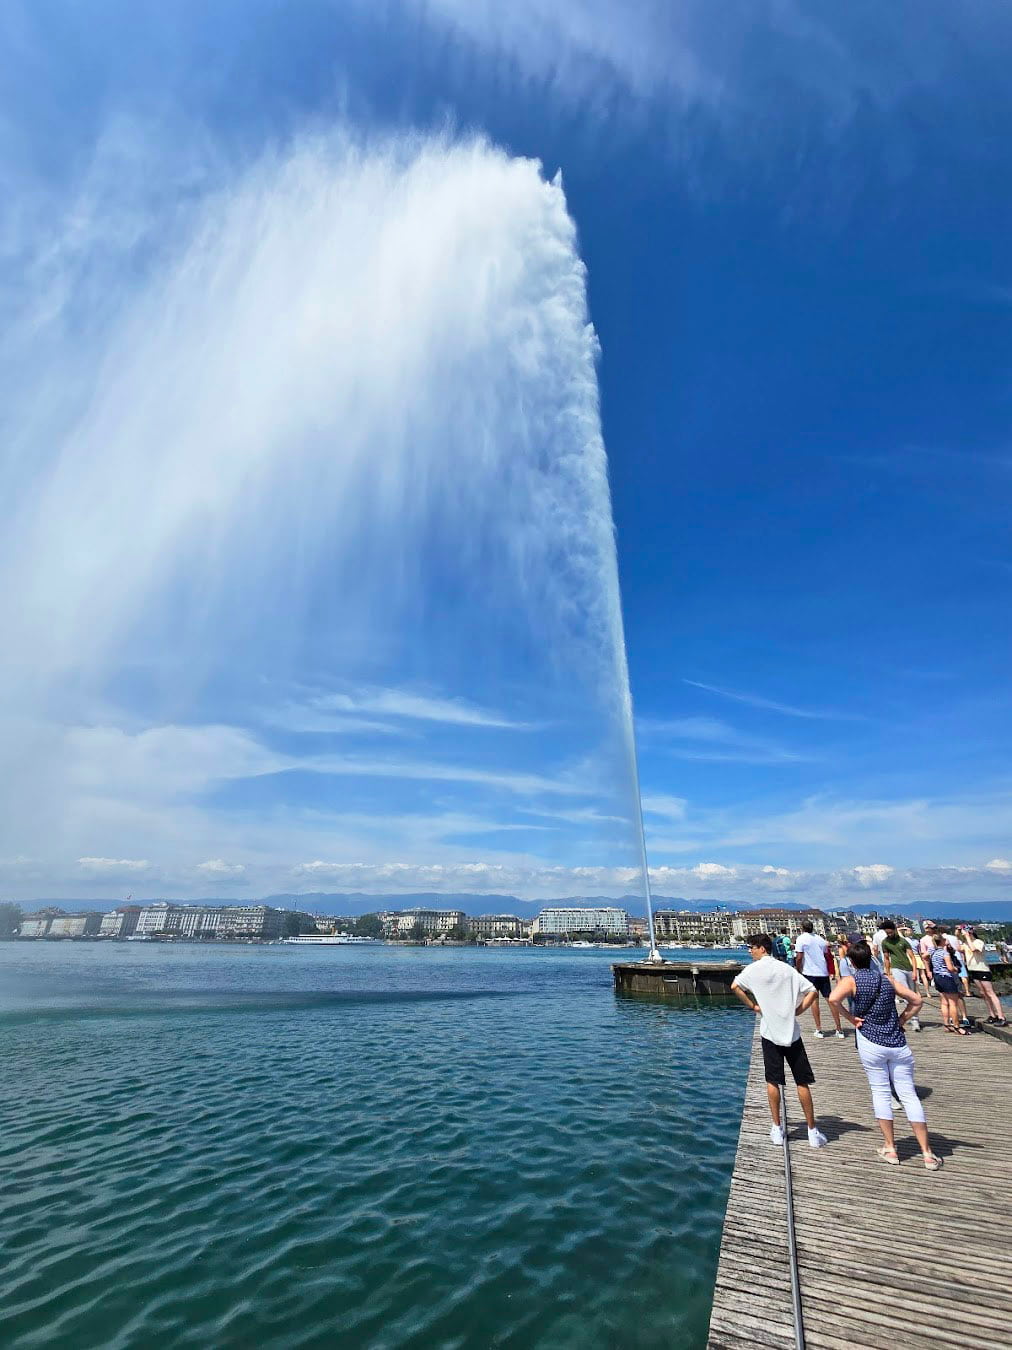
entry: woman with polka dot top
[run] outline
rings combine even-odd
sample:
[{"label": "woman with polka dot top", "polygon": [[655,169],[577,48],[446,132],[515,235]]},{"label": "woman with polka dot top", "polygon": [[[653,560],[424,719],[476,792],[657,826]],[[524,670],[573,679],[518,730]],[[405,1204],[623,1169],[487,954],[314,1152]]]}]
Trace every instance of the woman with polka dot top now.
[{"label": "woman with polka dot top", "polygon": [[[862,941],[849,946],[848,957],[853,973],[838,981],[830,999],[857,1029],[857,1048],[871,1088],[874,1111],[885,1145],[877,1150],[878,1156],[889,1165],[899,1166],[895,1144],[892,1101],[893,1092],[901,1102],[921,1150],[925,1169],[937,1172],[942,1162],[931,1150],[923,1107],[916,1093],[913,1076],[914,1058],[905,1038],[904,1025],[919,1011],[923,1001],[919,993],[896,981],[873,965],[871,949],[867,942]],[[897,997],[908,1005],[901,1017],[896,1010]]]}]

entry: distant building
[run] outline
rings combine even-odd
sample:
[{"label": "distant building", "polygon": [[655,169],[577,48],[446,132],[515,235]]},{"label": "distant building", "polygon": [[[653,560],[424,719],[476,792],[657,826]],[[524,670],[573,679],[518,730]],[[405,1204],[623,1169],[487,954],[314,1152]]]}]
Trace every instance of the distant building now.
[{"label": "distant building", "polygon": [[98,912],[84,914],[59,916],[51,920],[47,937],[52,938],[75,938],[98,935],[102,917]]},{"label": "distant building", "polygon": [[420,929],[427,938],[443,935],[455,928],[464,928],[468,918],[462,910],[440,910],[417,907],[401,911],[387,911],[381,917],[384,923],[384,931],[387,936],[403,938],[409,937],[415,929]]},{"label": "distant building", "polygon": [[140,912],[140,906],[123,906],[109,912],[102,916],[99,931],[99,937],[122,938],[131,936],[136,930]]},{"label": "distant building", "polygon": [[508,914],[490,914],[471,918],[467,923],[471,934],[480,940],[500,940],[504,939],[521,940],[524,936],[524,925],[519,917]]},{"label": "distant building", "polygon": [[858,919],[853,910],[832,910],[826,912],[827,928],[834,936],[838,933],[848,933],[858,930]]},{"label": "distant building", "polygon": [[45,915],[33,915],[23,917],[20,923],[17,936],[24,939],[45,937],[48,933],[50,925],[53,921],[51,916]]},{"label": "distant building", "polygon": [[659,941],[672,941],[704,946],[711,945],[725,946],[732,944],[732,914],[725,912],[714,912],[700,913],[685,911],[657,910],[654,914],[655,937]]},{"label": "distant building", "polygon": [[142,906],[138,918],[135,933],[138,937],[144,936],[149,937],[165,934],[173,921],[171,917],[180,907],[163,901]]},{"label": "distant building", "polygon": [[801,933],[803,921],[812,921],[814,931],[825,937],[831,930],[826,914],[820,910],[814,909],[801,910],[778,908],[759,908],[736,913],[731,920],[731,933],[735,940],[739,941],[749,935],[761,932],[775,934],[784,929],[792,939]]},{"label": "distant building", "polygon": [[563,936],[600,933],[607,937],[627,938],[629,934],[629,916],[626,911],[617,907],[547,907],[540,912],[536,921],[538,933],[543,936]]},{"label": "distant building", "polygon": [[217,938],[222,909],[218,907],[185,906],[176,910],[170,915],[166,931],[185,939]]},{"label": "distant building", "polygon": [[267,940],[284,936],[285,918],[283,911],[264,905],[222,907],[215,911],[217,918],[216,936],[220,939],[231,940]]}]

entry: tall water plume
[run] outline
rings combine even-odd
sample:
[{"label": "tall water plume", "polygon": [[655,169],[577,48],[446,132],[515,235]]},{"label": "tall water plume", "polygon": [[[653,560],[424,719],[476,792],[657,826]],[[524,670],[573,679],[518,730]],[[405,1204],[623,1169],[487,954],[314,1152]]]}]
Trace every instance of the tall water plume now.
[{"label": "tall water plume", "polygon": [[2,622],[13,659],[3,680],[11,716],[4,852],[38,858],[47,846],[69,878],[83,866],[97,886],[119,866],[178,887],[222,883],[347,882],[357,867],[459,868],[490,889],[515,889],[558,868],[560,892],[646,882],[631,706],[609,489],[584,272],[561,183],[482,141],[321,139],[260,160],[169,219],[159,206],[123,241],[78,230],[73,250],[49,245],[51,302],[25,314],[18,341],[18,400],[8,377],[11,434],[3,467]]}]

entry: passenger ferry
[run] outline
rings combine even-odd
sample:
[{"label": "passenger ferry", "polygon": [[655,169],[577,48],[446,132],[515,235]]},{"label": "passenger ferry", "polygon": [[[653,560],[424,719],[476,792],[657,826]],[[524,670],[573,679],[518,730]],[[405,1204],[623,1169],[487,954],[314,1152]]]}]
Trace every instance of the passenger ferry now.
[{"label": "passenger ferry", "polygon": [[334,934],[314,934],[298,935],[280,939],[280,945],[358,945],[376,943],[378,939],[342,933]]}]

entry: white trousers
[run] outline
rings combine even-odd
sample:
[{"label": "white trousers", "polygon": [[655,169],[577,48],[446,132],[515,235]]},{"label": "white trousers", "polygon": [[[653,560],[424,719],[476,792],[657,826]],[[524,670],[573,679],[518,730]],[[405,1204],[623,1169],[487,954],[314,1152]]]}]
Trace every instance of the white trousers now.
[{"label": "white trousers", "polygon": [[897,1047],[884,1047],[871,1042],[858,1031],[856,1038],[858,1051],[871,1088],[875,1118],[893,1120],[892,1088],[903,1105],[908,1121],[921,1123],[925,1122],[925,1114],[914,1086],[914,1058],[909,1046]]}]

